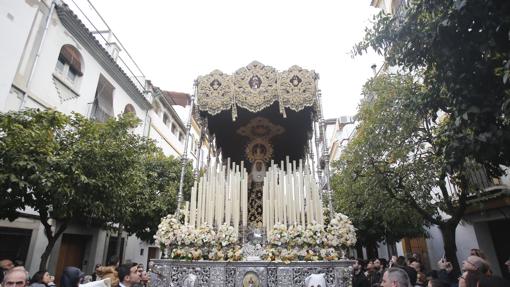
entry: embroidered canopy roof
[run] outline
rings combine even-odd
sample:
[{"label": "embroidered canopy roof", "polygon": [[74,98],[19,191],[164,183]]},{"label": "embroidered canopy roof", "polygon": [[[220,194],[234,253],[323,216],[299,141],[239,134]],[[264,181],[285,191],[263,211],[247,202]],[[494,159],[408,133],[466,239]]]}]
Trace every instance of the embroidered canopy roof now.
[{"label": "embroidered canopy roof", "polygon": [[[233,162],[250,161],[255,156],[246,152],[251,147],[264,146],[263,150],[269,151],[263,159],[269,161],[268,155],[276,162],[285,160],[287,156],[292,160],[299,160],[305,157],[313,129],[313,121],[317,116],[317,84],[318,76],[314,71],[310,71],[294,65],[286,71],[280,72],[269,66],[265,66],[257,61],[250,64],[238,70],[232,75],[225,74],[218,70],[197,79],[197,106],[210,134],[215,136],[217,145],[221,150],[224,157],[230,157]],[[253,134],[257,135],[255,139]]]},{"label": "embroidered canopy roof", "polygon": [[316,107],[317,95],[317,84],[318,76],[314,71],[310,71],[294,65],[286,71],[280,72],[273,68],[255,61],[240,69],[231,75],[225,74],[220,71],[216,70],[205,76],[200,76],[197,80],[198,93],[197,98],[199,110],[214,115],[226,110],[231,110],[233,120],[237,119],[237,106],[254,113],[259,112],[277,102],[281,113],[286,117],[286,109],[300,111],[307,107]]}]

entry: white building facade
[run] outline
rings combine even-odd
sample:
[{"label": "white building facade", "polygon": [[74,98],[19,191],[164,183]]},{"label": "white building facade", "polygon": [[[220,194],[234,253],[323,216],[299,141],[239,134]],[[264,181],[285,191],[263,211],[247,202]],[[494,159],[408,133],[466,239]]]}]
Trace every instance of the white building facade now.
[{"label": "white building facade", "polygon": [[[115,38],[110,42],[98,31],[89,30],[84,20],[78,16],[76,11],[60,1],[45,0],[41,1],[31,0],[26,1],[0,0],[0,36],[2,43],[0,50],[0,112],[15,111],[26,108],[53,109],[69,114],[75,112],[100,121],[128,112],[133,112],[142,123],[134,132],[154,139],[164,153],[178,158],[183,156],[187,133],[186,127],[190,106],[181,107],[172,102],[172,94],[165,96],[158,95],[144,77],[135,74],[132,69],[127,69],[123,47]],[[109,256],[115,251],[116,234],[96,228],[83,228],[79,226],[70,226],[54,247],[48,266],[49,271],[58,275],[64,266],[71,265],[79,267],[86,273],[91,273],[96,263],[104,264]],[[0,257],[20,260],[32,274],[38,270],[41,255],[47,243],[37,213],[26,210],[24,216],[12,222],[0,220],[0,253]],[[124,235],[122,239],[123,260],[147,264],[148,259],[160,257],[159,248],[135,237]],[[193,119],[187,155],[198,167],[198,149],[201,129],[197,121]],[[207,144],[201,146],[201,158],[207,157]]]}]

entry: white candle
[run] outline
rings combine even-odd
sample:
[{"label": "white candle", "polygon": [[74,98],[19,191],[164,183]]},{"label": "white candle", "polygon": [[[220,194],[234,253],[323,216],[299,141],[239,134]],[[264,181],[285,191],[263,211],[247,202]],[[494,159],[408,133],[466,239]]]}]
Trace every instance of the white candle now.
[{"label": "white candle", "polygon": [[234,183],[235,190],[234,191],[234,227],[237,235],[239,232],[240,209],[240,201],[241,181],[240,172],[237,172],[236,175]]},{"label": "white candle", "polygon": [[201,188],[203,179],[204,178],[200,177],[198,182],[197,191],[197,207],[196,214],[196,225],[197,227],[201,225],[201,216],[202,196],[202,192]]},{"label": "white candle", "polygon": [[279,197],[281,203],[280,210],[280,215],[281,223],[285,225],[286,225],[285,203],[284,198],[284,190],[285,182],[284,175],[285,171],[283,170],[284,166],[284,162],[282,160],[281,163],[281,169],[279,175],[280,182]]},{"label": "white candle", "polygon": [[190,212],[189,207],[189,201],[187,201],[186,200],[184,209],[185,211],[185,221],[184,219],[185,224],[189,224],[189,216]]},{"label": "white candle", "polygon": [[197,182],[195,182],[192,188],[191,193],[191,198],[190,217],[190,225],[194,227],[195,227],[196,211],[196,205],[197,187]]},{"label": "white candle", "polygon": [[243,172],[243,177],[242,181],[243,183],[242,187],[243,193],[242,191],[243,197],[243,226],[245,227],[247,226],[248,216],[248,196],[247,192],[248,188],[247,187],[247,182],[248,178],[245,168],[244,170],[244,165],[242,161],[241,164]]},{"label": "white candle", "polygon": [[299,210],[301,222],[301,225],[304,226],[306,225],[305,220],[305,214],[304,195],[304,190],[303,171],[302,160],[300,160],[300,164],[298,178],[298,184],[299,190],[298,188],[299,202]]},{"label": "white candle", "polygon": [[312,220],[313,214],[311,207],[312,203],[309,185],[309,177],[307,174],[304,179],[305,197],[306,195],[305,201],[306,199],[306,217],[307,225],[310,225]]},{"label": "white candle", "polygon": [[280,217],[280,211],[279,213],[281,203],[279,197],[279,193],[278,174],[278,170],[275,166],[274,172],[273,170],[274,180],[274,188],[273,193],[274,201],[273,199],[274,207],[274,215],[275,219],[274,224],[280,223],[281,222]]},{"label": "white candle", "polygon": [[267,227],[267,215],[266,217],[267,211],[266,201],[267,197],[267,176],[264,176],[263,180],[262,195],[262,225],[263,227]]},{"label": "white candle", "polygon": [[210,175],[207,190],[207,224],[212,226],[214,224],[213,220],[214,204],[214,193],[216,182],[216,176],[215,178],[216,170],[216,164],[214,164],[213,169],[215,169],[210,172]]},{"label": "white candle", "polygon": [[205,195],[204,188],[205,176],[203,176],[200,181],[199,183],[200,197],[200,213],[199,217],[198,217],[200,221],[198,224],[198,226],[202,226],[205,220],[204,216],[205,204]]}]

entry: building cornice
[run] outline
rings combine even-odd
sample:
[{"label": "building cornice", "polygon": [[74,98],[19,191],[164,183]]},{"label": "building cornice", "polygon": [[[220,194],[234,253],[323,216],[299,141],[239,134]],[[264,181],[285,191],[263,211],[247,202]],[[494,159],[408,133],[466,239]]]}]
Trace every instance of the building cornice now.
[{"label": "building cornice", "polygon": [[136,103],[145,109],[149,109],[152,107],[150,103],[129,77],[115,61],[108,52],[91,33],[82,22],[65,3],[56,7],[57,14],[64,27],[77,39],[80,43],[97,61],[110,76],[129,94]]}]

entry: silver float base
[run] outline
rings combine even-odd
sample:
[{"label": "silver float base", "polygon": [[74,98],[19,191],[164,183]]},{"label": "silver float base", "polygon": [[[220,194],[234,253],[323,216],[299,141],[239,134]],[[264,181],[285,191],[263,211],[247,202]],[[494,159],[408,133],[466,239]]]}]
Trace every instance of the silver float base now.
[{"label": "silver float base", "polygon": [[[320,262],[292,262],[288,264],[281,262],[251,261],[229,262],[207,261],[185,261],[166,259],[160,260],[151,260],[151,280],[150,287],[188,286],[233,287],[243,287],[243,280],[248,287],[245,276],[256,276],[259,282],[258,286],[263,287],[278,287],[305,286],[304,283],[305,278],[312,274],[324,273],[326,279],[327,287],[337,286],[342,287],[352,286],[352,280],[351,278],[353,261],[348,260]],[[188,280],[185,285],[185,280],[190,278],[190,274],[196,275],[196,279],[194,284],[190,285]]]}]

